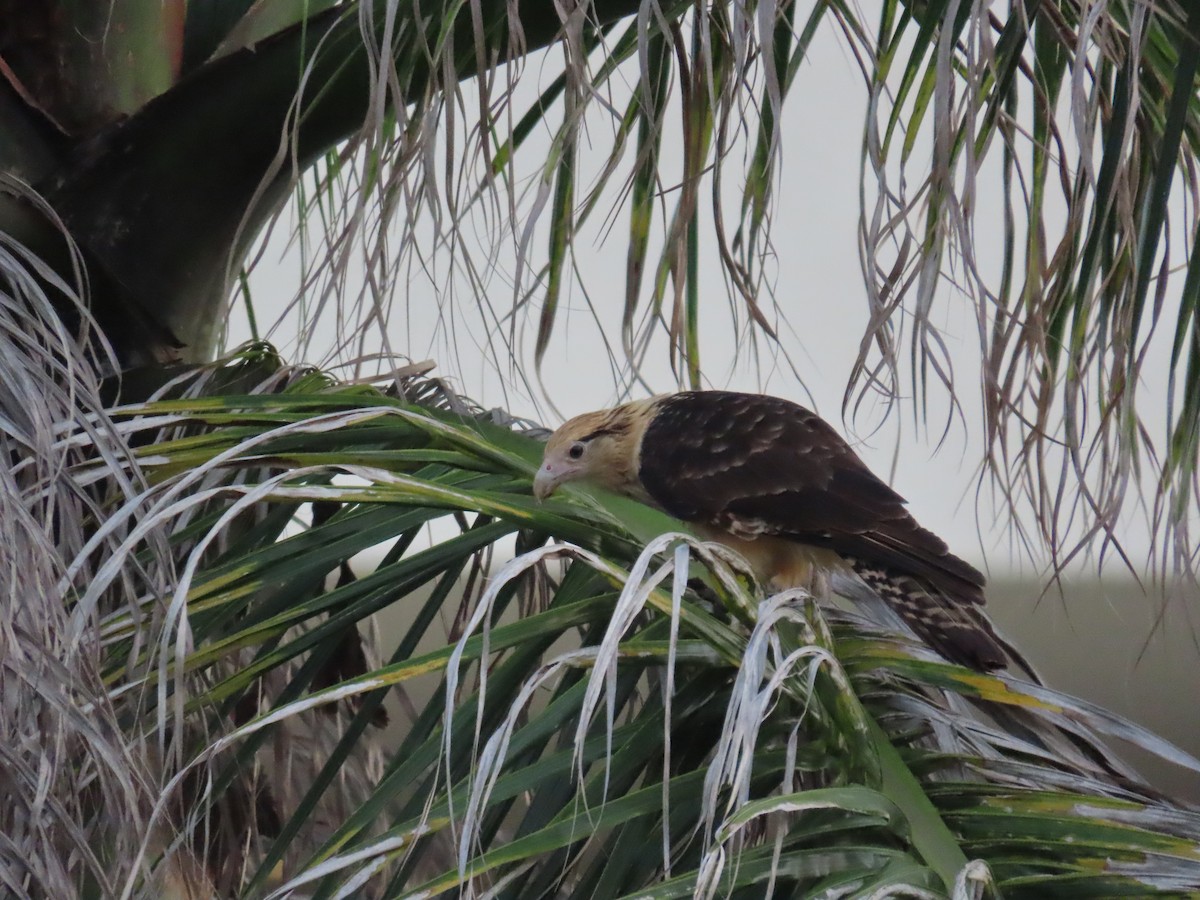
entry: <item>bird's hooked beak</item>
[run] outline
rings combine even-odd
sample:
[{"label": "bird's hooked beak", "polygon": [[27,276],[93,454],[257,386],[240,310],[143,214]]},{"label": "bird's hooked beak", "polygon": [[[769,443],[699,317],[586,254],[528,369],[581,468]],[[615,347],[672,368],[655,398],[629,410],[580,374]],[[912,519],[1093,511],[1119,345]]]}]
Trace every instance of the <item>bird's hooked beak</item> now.
[{"label": "bird's hooked beak", "polygon": [[539,469],[533,481],[533,492],[536,500],[543,501],[553,494],[567,473],[560,468],[557,472],[552,462],[545,462]]}]

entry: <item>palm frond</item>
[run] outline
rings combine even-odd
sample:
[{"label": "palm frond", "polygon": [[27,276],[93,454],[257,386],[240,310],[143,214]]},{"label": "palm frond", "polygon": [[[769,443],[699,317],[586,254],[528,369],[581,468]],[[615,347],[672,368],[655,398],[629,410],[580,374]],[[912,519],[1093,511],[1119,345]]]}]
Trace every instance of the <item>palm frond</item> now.
[{"label": "palm frond", "polygon": [[[989,470],[1022,530],[1047,548],[1060,566],[1089,547],[1123,555],[1117,523],[1139,502],[1146,502],[1162,556],[1151,564],[1164,574],[1193,572],[1194,541],[1177,513],[1197,497],[1194,462],[1200,449],[1187,408],[1186,354],[1194,279],[1181,276],[1196,248],[1196,146],[1200,116],[1195,86],[1200,50],[1195,7],[1187,4],[1011,3],[1004,9],[981,3],[888,4],[884,4],[879,33],[864,50],[870,60],[872,115],[867,124],[864,176],[876,190],[873,209],[863,209],[861,251],[871,302],[873,344],[864,343],[855,376],[857,388],[913,397],[919,409],[938,391],[961,398],[935,310],[961,291],[976,305]],[[1174,331],[1167,396],[1149,396],[1142,387],[1144,376],[1165,353]],[[985,191],[997,176],[1003,184],[1003,244],[995,236],[996,211]]]},{"label": "palm frond", "polygon": [[[131,598],[162,592],[175,578],[165,534],[151,528],[140,535],[137,557],[119,552],[130,530],[119,527],[93,538],[106,505],[133,502],[145,488],[125,437],[104,412],[102,371],[113,363],[110,351],[83,301],[81,282],[62,279],[13,237],[0,233],[0,493],[0,730],[0,777],[7,798],[0,811],[0,892],[15,896],[74,896],[81,876],[108,892],[123,877],[136,842],[146,831],[156,763],[152,745],[129,733],[101,675],[102,644],[88,612],[69,601],[105,568],[115,589],[99,599],[104,608],[130,611]],[[101,466],[107,474],[100,485],[77,478],[77,468]],[[35,204],[35,194],[6,177],[0,188]]]},{"label": "palm frond", "polygon": [[[671,532],[670,522],[633,504],[580,494],[539,506],[528,494],[539,442],[473,416],[424,408],[368,385],[339,386],[316,373],[279,371],[269,391],[192,397],[182,382],[150,403],[113,412],[150,484],[137,501],[138,520],[172,530],[181,576],[177,589],[140,612],[116,608],[101,618],[106,678],[113,701],[161,743],[167,767],[150,823],[175,841],[141,848],[148,862],[192,846],[221,890],[241,895],[408,896],[451,890],[508,896],[760,895],[767,884],[790,893],[897,885],[942,895],[961,879],[979,879],[1012,897],[1064,890],[1078,896],[1167,893],[1200,884],[1200,816],[1159,796],[1113,756],[1100,737],[1114,734],[1200,771],[1200,764],[1165,743],[1080,701],[1005,675],[984,675],[946,663],[911,639],[845,610],[823,609],[801,592],[764,598],[732,554]],[[409,623],[377,663],[348,649],[375,612],[404,607]],[[397,719],[397,699],[422,692],[391,742],[379,740],[380,704]],[[487,579],[461,577],[514,539],[517,556]],[[237,384],[271,366],[261,352],[211,377]],[[158,607],[160,631],[147,641],[137,624]],[[344,566],[370,549],[378,562],[350,574]]]},{"label": "palm frond", "polygon": [[[606,4],[508,21],[486,3],[470,5],[478,35],[452,42],[453,19],[439,21],[406,53],[405,11],[390,1],[357,5],[362,34],[374,59],[368,118],[349,145],[329,157],[302,191],[296,238],[306,246],[302,288],[289,312],[299,355],[330,361],[362,360],[364,346],[392,355],[401,304],[437,303],[442,310],[433,339],[449,357],[471,342],[514,389],[537,397],[540,363],[563,341],[565,309],[585,310],[601,335],[619,395],[651,376],[657,356],[669,359],[673,381],[693,387],[705,381],[700,333],[728,335],[720,356],[759,358],[761,337],[772,366],[792,367],[790,332],[810,312],[796,296],[778,300],[772,222],[787,166],[780,156],[785,105],[815,39],[848,42],[867,79],[859,244],[867,295],[866,327],[845,400],[850,415],[867,392],[906,402],[922,422],[945,407],[944,430],[969,397],[943,329],[949,311],[969,300],[978,337],[987,467],[1021,537],[1063,566],[1082,552],[1123,555],[1118,527],[1142,501],[1148,507],[1156,573],[1188,576],[1195,556],[1186,518],[1199,493],[1194,465],[1200,449],[1192,338],[1197,278],[1186,274],[1196,235],[1197,31],[1186,3],[883,2],[877,26],[844,3],[704,5],[648,3],[636,9]],[[578,247],[616,233],[626,240],[621,318],[609,314]],[[554,36],[555,75],[544,88],[524,93],[536,63],[524,53]],[[1149,363],[1170,353],[1170,382],[1164,398],[1141,387]],[[413,59],[424,54],[429,77],[413,80]],[[330,345],[316,346],[324,322],[338,333]]]}]

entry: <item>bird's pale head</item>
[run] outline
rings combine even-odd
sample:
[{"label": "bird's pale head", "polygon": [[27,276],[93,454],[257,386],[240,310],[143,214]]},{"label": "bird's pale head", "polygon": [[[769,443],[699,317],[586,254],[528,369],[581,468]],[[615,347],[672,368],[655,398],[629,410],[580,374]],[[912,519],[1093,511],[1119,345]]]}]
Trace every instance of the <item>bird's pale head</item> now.
[{"label": "bird's pale head", "polygon": [[654,401],[637,401],[616,408],[582,414],[566,422],[553,433],[546,445],[542,464],[534,480],[534,494],[539,499],[546,499],[560,486],[568,482],[581,481],[638,499],[645,499],[637,477],[637,458],[640,441]]}]

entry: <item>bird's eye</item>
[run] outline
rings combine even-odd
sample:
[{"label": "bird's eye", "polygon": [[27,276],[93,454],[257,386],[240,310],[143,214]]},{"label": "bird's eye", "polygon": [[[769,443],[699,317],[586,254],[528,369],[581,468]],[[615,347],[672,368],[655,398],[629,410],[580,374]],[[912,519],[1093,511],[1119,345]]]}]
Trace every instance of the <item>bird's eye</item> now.
[{"label": "bird's eye", "polygon": [[583,455],[585,451],[585,444],[581,442],[575,443],[569,448],[568,453],[569,458],[576,460],[580,459]]}]

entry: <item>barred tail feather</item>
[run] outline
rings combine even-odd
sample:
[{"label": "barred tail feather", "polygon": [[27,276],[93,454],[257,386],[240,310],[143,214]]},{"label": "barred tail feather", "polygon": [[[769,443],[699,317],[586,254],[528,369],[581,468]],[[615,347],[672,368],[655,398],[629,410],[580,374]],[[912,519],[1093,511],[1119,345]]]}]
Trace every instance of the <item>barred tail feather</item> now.
[{"label": "barred tail feather", "polygon": [[883,600],[925,641],[949,660],[982,671],[990,671],[1003,668],[1008,664],[1007,643],[1000,638],[977,603],[957,601],[913,576],[892,571],[874,564],[851,558],[847,560],[858,577]]}]

